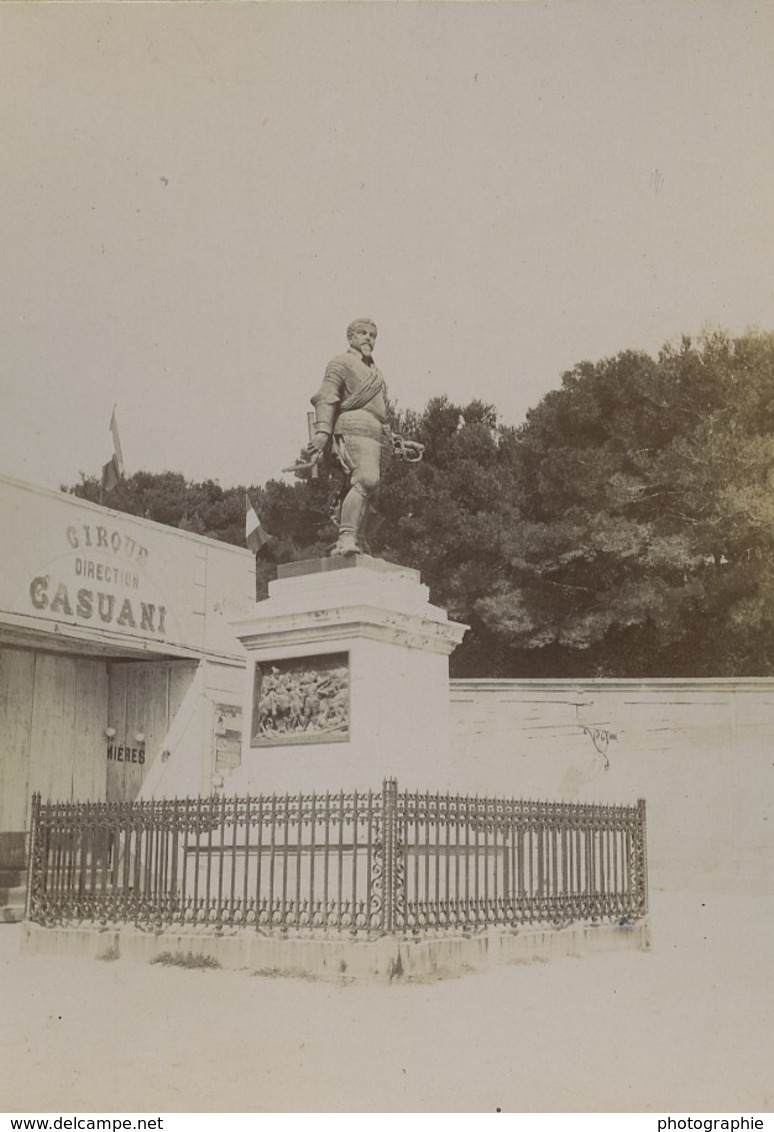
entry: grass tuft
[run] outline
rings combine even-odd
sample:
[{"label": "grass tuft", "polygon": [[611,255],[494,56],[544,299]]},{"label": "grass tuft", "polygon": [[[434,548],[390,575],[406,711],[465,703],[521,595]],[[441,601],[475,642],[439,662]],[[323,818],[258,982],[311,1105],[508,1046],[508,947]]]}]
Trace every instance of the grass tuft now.
[{"label": "grass tuft", "polygon": [[184,954],[167,951],[163,951],[150,960],[150,964],[179,967],[187,969],[218,969],[222,967],[220,961],[210,955],[196,954],[190,951]]}]

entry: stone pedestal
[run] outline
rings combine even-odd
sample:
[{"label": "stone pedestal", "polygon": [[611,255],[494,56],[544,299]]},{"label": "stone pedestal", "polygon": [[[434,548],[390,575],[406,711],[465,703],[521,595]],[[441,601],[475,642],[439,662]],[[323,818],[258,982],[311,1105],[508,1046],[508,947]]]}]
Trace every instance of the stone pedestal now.
[{"label": "stone pedestal", "polygon": [[447,789],[449,761],[448,711],[449,707],[448,656],[461,641],[467,627],[449,620],[444,610],[431,605],[417,571],[360,555],[350,558],[319,559],[282,565],[265,601],[258,603],[253,614],[232,624],[248,655],[241,766],[226,782],[227,793],[270,793],[380,789],[384,777],[396,777],[402,789]]}]

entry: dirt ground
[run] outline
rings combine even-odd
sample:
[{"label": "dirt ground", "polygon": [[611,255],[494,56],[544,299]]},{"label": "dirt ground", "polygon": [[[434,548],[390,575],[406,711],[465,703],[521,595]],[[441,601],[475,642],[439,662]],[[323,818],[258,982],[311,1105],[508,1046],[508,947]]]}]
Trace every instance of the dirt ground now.
[{"label": "dirt ground", "polygon": [[3,1024],[0,1048],[0,1109],[15,1112],[233,1112],[401,1112],[571,1111],[766,1112],[774,1108],[774,978],[774,907],[771,900],[725,894],[652,892],[653,951],[587,955],[544,963],[516,964],[447,981],[421,984],[336,985],[217,970],[186,970],[146,964],[20,954],[20,926],[0,925]]}]

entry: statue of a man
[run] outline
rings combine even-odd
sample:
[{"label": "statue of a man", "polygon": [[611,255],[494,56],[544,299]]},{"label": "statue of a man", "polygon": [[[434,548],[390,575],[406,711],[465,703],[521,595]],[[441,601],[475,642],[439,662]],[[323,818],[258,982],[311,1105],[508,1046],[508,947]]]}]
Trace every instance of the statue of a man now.
[{"label": "statue of a man", "polygon": [[372,357],[378,329],[370,319],[357,319],[346,329],[350,349],[330,360],[321,387],[311,400],[316,412],[314,431],[307,450],[312,457],[323,452],[330,440],[336,457],[349,479],[349,487],[341,505],[338,540],[330,554],[350,556],[363,549],[363,540],[370,504],[379,489],[382,441],[390,443],[391,431],[387,422],[386,390],[383,377]]}]

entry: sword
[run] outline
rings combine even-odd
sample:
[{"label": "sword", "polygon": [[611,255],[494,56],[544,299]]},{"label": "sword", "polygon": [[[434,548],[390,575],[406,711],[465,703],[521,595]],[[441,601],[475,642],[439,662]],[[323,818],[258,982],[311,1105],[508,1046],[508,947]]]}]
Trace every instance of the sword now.
[{"label": "sword", "polygon": [[[318,465],[322,455],[322,452],[313,452],[311,456],[306,455],[309,449],[304,449],[299,459],[292,465],[281,469],[283,473],[288,472],[310,471],[311,478],[316,479],[319,477],[319,469]],[[308,433],[310,445],[315,432],[315,413],[310,411],[307,415]]]}]

